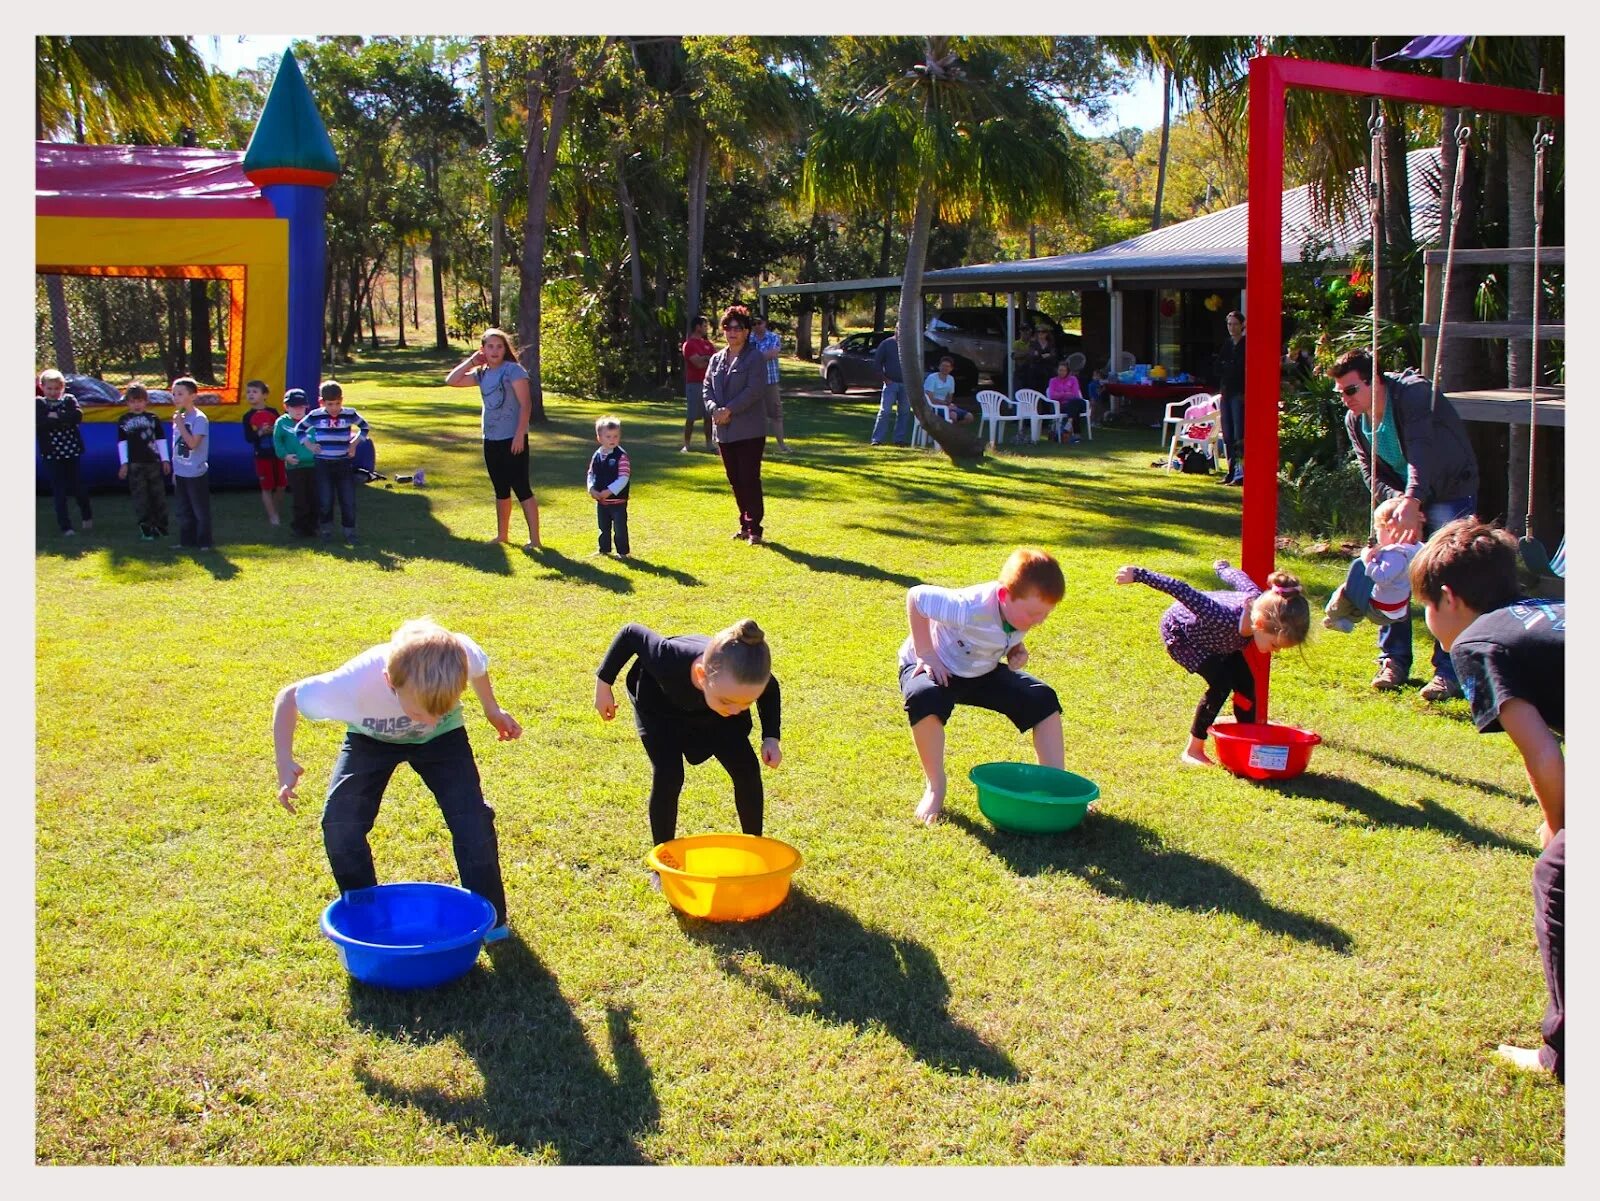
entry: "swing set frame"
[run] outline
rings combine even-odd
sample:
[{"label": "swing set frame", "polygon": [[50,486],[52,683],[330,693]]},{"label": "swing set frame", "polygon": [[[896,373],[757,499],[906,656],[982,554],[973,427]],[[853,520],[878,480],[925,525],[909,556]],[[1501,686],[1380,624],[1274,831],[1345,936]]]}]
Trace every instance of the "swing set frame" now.
[{"label": "swing set frame", "polygon": [[[1269,331],[1268,337],[1247,339],[1245,373],[1245,434],[1250,453],[1245,457],[1240,567],[1253,579],[1262,583],[1275,568],[1279,455],[1279,331],[1282,323],[1283,280],[1282,239],[1286,98],[1291,88],[1441,107],[1564,120],[1564,97],[1541,92],[1261,54],[1249,63],[1249,198],[1246,279],[1247,319],[1255,329]],[[1252,645],[1245,650],[1257,683],[1258,720],[1267,721],[1269,713],[1271,656],[1258,653]]]}]

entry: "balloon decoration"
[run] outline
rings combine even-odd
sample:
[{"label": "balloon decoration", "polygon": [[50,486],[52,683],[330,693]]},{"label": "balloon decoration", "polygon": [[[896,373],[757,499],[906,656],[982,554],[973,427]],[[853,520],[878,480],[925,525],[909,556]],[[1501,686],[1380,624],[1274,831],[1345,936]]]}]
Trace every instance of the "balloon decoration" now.
[{"label": "balloon decoration", "polygon": [[1203,303],[1207,311],[1214,313],[1220,310],[1223,303],[1223,299],[1220,294],[1214,293],[1206,298]]},{"label": "balloon decoration", "polygon": [[1170,298],[1164,298],[1160,301],[1159,308],[1161,316],[1165,318],[1171,318],[1176,315],[1177,309],[1177,302]]}]

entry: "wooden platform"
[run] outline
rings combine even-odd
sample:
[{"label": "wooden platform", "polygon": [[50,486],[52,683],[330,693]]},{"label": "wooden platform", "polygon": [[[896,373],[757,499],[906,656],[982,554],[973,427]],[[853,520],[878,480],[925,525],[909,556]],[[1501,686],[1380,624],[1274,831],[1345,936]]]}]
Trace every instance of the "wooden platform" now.
[{"label": "wooden platform", "polygon": [[[1528,391],[1524,389],[1480,389],[1445,393],[1446,397],[1464,421],[1473,421],[1528,425],[1530,416]],[[1538,389],[1536,421],[1539,427],[1565,427],[1565,386],[1551,386]]]}]

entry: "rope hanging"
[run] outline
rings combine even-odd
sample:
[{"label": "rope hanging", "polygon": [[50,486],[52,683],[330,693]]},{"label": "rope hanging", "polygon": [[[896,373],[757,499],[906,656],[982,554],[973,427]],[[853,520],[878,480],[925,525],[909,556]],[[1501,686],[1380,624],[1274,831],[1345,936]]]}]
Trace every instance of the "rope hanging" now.
[{"label": "rope hanging", "polygon": [[1544,194],[1544,167],[1546,150],[1553,144],[1554,136],[1543,118],[1537,122],[1533,141],[1534,155],[1534,208],[1532,340],[1531,348],[1529,446],[1526,509],[1524,523],[1524,537],[1532,538],[1535,501],[1535,479],[1538,387],[1540,378],[1539,365],[1539,320],[1541,293],[1541,275],[1540,258],[1545,201]]},{"label": "rope hanging", "polygon": [[1438,396],[1442,390],[1440,375],[1446,327],[1450,283],[1459,227],[1463,209],[1463,184],[1469,144],[1473,132],[1471,125],[1459,124],[1455,134],[1458,150],[1453,189],[1451,220],[1440,294],[1439,318],[1434,361],[1431,377],[1433,386],[1430,407],[1436,409]]},{"label": "rope hanging", "polygon": [[[1379,282],[1380,248],[1383,239],[1382,188],[1382,159],[1384,120],[1380,99],[1373,97],[1369,127],[1371,138],[1367,181],[1372,243],[1371,284],[1371,331],[1370,358],[1373,390],[1381,383]],[[1369,472],[1369,509],[1370,545],[1377,545],[1376,517],[1378,480],[1376,457],[1377,419],[1373,417],[1370,453],[1374,461]]]}]

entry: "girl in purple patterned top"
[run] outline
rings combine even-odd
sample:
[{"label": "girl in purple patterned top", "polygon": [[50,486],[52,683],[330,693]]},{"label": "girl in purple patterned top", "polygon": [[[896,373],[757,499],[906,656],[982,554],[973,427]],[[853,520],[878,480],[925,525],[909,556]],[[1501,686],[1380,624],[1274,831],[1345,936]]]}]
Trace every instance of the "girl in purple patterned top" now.
[{"label": "girl in purple patterned top", "polygon": [[1225,698],[1232,692],[1235,719],[1244,722],[1255,722],[1255,678],[1242,651],[1253,642],[1260,653],[1268,654],[1301,644],[1308,634],[1310,607],[1298,578],[1284,572],[1273,572],[1268,578],[1268,589],[1264,592],[1244,573],[1220,559],[1213,565],[1219,577],[1234,590],[1202,592],[1182,581],[1138,567],[1124,566],[1115,575],[1116,584],[1143,583],[1172,595],[1177,600],[1163,615],[1159,627],[1169,654],[1182,668],[1207,680],[1207,690],[1197,706],[1188,741],[1179,761],[1191,765],[1211,765],[1204,742]]}]

